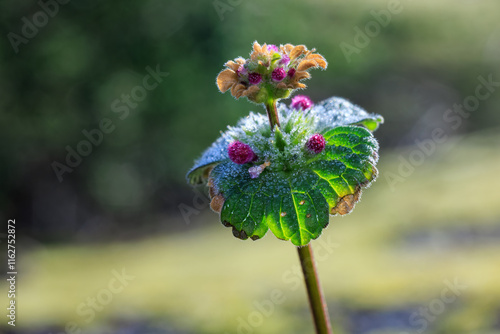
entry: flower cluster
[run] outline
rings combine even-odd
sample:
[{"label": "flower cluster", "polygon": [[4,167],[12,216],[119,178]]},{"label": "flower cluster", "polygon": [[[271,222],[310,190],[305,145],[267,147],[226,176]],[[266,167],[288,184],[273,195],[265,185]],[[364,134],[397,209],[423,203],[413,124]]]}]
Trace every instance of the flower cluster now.
[{"label": "flower cluster", "polygon": [[[280,133],[271,133],[264,131],[255,124],[255,119],[248,119],[247,125],[253,122],[253,131],[249,130],[248,125],[241,127],[247,130],[235,130],[231,135],[233,140],[228,143],[227,149],[227,155],[232,162],[237,165],[247,165],[249,174],[252,179],[258,178],[261,173],[267,168],[281,170],[285,169],[290,170],[298,167],[303,159],[308,159],[315,155],[320,154],[325,149],[326,141],[322,134],[308,131],[308,128],[312,123],[315,116],[313,112],[307,111],[313,104],[309,97],[303,95],[298,98],[297,105],[288,109],[286,107],[281,109],[280,113],[285,125],[282,131],[277,131]],[[292,141],[297,144],[291,145]],[[264,122],[260,124],[265,124],[268,122]]]},{"label": "flower cluster", "polygon": [[223,93],[230,89],[232,95],[237,99],[243,96],[256,103],[263,103],[269,100],[276,100],[288,97],[293,90],[307,87],[300,81],[310,78],[309,69],[318,67],[326,69],[327,63],[322,55],[314,53],[315,49],[309,50],[303,45],[296,46],[288,44],[278,46],[270,44],[261,45],[254,41],[253,50],[249,59],[237,58],[233,61],[229,61],[225,64],[227,68],[218,74],[217,81],[218,89]]}]

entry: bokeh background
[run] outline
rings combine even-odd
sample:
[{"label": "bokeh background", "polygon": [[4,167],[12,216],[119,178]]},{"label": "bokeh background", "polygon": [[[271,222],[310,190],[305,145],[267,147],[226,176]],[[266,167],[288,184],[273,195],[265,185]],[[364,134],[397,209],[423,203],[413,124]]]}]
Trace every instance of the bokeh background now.
[{"label": "bokeh background", "polygon": [[[16,328],[9,327],[3,314],[0,333],[313,333],[313,327],[293,245],[277,240],[271,233],[258,242],[236,240],[206,205],[206,189],[187,187],[184,176],[195,158],[225,129],[252,110],[262,112],[262,107],[218,93],[214,80],[226,60],[249,54],[252,42],[304,44],[319,51],[330,62],[327,71],[314,71],[306,92],[316,102],[334,95],[345,97],[369,111],[384,115],[386,123],[375,133],[381,144],[378,182],[368,189],[352,214],[334,219],[319,240],[314,241],[320,273],[336,333],[486,333],[500,333],[500,152],[500,26],[498,1],[410,0],[330,1],[247,1],[237,0],[193,1],[161,0],[107,2],[26,0],[0,3],[2,37],[0,51],[0,204],[2,263],[6,263],[7,219],[17,219],[18,313]],[[105,128],[88,153],[58,176],[53,167],[66,163],[68,152],[82,148],[85,133]],[[157,69],[162,72],[154,89],[141,91],[146,74]],[[2,269],[0,287],[3,310],[7,303],[6,270]],[[458,104],[465,104],[470,111],[460,112]]]}]

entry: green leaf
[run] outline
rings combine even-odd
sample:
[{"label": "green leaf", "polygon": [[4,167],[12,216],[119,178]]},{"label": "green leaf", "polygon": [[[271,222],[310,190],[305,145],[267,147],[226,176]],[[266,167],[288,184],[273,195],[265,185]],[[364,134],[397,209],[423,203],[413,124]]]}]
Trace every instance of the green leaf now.
[{"label": "green leaf", "polygon": [[305,245],[320,235],[329,222],[329,214],[346,214],[351,210],[360,196],[361,188],[368,185],[376,176],[376,169],[373,163],[376,159],[376,148],[373,148],[372,133],[357,126],[348,126],[329,130],[325,134],[328,144],[327,148],[317,157],[312,157],[307,165],[300,169],[285,171],[273,171],[266,168],[258,178],[252,179],[248,171],[248,166],[237,165],[229,161],[216,165],[211,174],[216,191],[226,199],[221,212],[221,220],[225,226],[232,226],[234,235],[242,239],[251,238],[255,240],[261,238],[269,229],[280,239],[289,240],[295,245],[300,246]]},{"label": "green leaf", "polygon": [[[382,120],[380,116],[370,114],[342,99],[334,98],[322,102],[310,111],[290,110],[280,104],[279,110],[282,128],[270,131],[266,115],[252,114],[238,123],[237,127],[231,128],[209,149],[202,156],[188,174],[188,179],[192,183],[203,181],[203,175],[209,173],[210,194],[215,199],[223,199],[222,207],[218,206],[221,222],[232,229],[235,236],[242,239],[260,239],[269,229],[278,238],[291,241],[294,245],[302,246],[317,238],[328,224],[330,215],[349,213],[359,199],[363,188],[368,186],[377,176],[378,144],[370,130],[374,130]],[[243,165],[238,165],[230,161],[225,150],[232,140],[239,140],[250,145],[258,157],[257,161]],[[305,149],[305,143],[315,133],[322,133],[326,142],[326,148],[319,154],[314,154]],[[255,179],[250,176],[249,169],[259,167],[262,171]]]}]

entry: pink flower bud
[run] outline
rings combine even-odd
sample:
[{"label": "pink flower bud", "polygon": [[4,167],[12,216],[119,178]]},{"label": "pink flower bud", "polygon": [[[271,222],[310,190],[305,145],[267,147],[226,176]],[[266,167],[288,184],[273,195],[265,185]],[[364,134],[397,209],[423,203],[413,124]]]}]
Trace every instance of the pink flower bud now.
[{"label": "pink flower bud", "polygon": [[294,97],[293,96],[292,101],[290,107],[294,109],[299,109],[306,110],[312,107],[313,106],[313,102],[312,101],[308,96],[302,95],[298,95]]},{"label": "pink flower bud", "polygon": [[279,67],[275,69],[274,69],[271,75],[273,81],[278,82],[282,81],[285,77],[286,77],[287,73],[283,68]]},{"label": "pink flower bud", "polygon": [[280,66],[281,65],[284,65],[285,66],[289,64],[290,60],[289,56],[285,54],[284,54],[279,61]]},{"label": "pink flower bud", "polygon": [[267,44],[267,50],[270,51],[275,52],[279,52],[279,50],[277,46],[273,44],[269,44],[268,46]]},{"label": "pink flower bud", "polygon": [[262,80],[262,76],[259,73],[253,72],[248,75],[248,79],[251,84],[255,85],[259,84]]},{"label": "pink flower bud", "polygon": [[317,154],[320,153],[324,150],[326,143],[325,138],[320,134],[315,134],[307,141],[306,145],[307,149],[312,152]]},{"label": "pink flower bud", "polygon": [[244,65],[240,65],[236,72],[239,75],[246,75],[248,72],[246,68],[245,69]]},{"label": "pink flower bud", "polygon": [[254,160],[256,160],[257,157],[249,145],[243,143],[239,141],[236,141],[229,145],[228,149],[227,149],[229,157],[231,161],[237,164],[245,164]]}]

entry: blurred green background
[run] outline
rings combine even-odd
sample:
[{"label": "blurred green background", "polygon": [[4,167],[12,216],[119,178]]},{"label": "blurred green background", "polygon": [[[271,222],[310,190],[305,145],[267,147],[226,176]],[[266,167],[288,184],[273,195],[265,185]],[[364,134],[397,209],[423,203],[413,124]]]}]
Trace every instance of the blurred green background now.
[{"label": "blurred green background", "polygon": [[[5,247],[7,219],[17,219],[20,316],[14,332],[3,319],[0,330],[7,333],[72,333],[66,326],[73,321],[82,333],[313,333],[304,289],[295,270],[298,263],[294,248],[269,234],[258,242],[236,240],[204,202],[206,189],[190,189],[183,178],[194,160],[227,127],[252,110],[262,112],[262,107],[219,93],[214,81],[226,60],[249,54],[253,40],[276,44],[304,44],[319,51],[329,62],[327,71],[314,71],[305,93],[317,102],[333,95],[341,96],[371,112],[382,114],[386,121],[375,134],[381,143],[380,177],[349,217],[332,218],[330,228],[313,244],[319,254],[319,269],[337,333],[500,333],[500,211],[499,176],[500,118],[500,3],[496,1],[307,1],[150,1],[92,2],[74,0],[63,3],[44,1],[1,2],[0,91],[0,217],[5,226],[0,238]],[[119,293],[108,294],[110,281],[122,268],[133,277]],[[67,152],[80,149],[92,151],[57,176],[53,166],[67,164]],[[450,281],[465,286],[450,303],[442,296]],[[145,76],[156,69],[163,73],[154,88],[143,90]],[[87,134],[103,130],[90,148],[82,146]],[[87,298],[103,299],[91,318]],[[280,303],[266,304],[275,289],[283,295]],[[431,141],[436,129],[441,129],[446,139]],[[466,104],[471,111],[459,113],[455,104]],[[3,296],[6,286],[4,278],[0,286]]]}]

